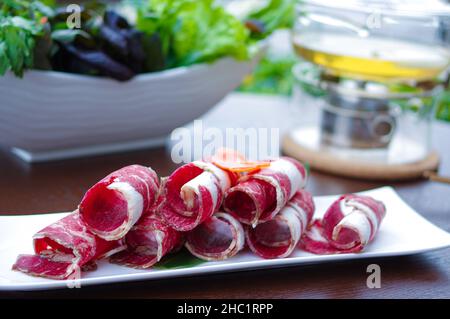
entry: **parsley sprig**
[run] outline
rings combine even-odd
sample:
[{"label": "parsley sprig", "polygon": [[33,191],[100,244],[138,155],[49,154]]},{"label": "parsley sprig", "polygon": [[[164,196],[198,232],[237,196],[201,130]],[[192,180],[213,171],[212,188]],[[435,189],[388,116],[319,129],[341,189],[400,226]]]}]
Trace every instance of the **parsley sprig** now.
[{"label": "parsley sprig", "polygon": [[41,1],[7,0],[3,0],[0,9],[0,76],[10,70],[18,76],[22,76],[25,69],[32,68],[34,63],[34,51],[37,37],[43,34],[44,26],[47,22],[48,15],[52,14],[52,9]]}]

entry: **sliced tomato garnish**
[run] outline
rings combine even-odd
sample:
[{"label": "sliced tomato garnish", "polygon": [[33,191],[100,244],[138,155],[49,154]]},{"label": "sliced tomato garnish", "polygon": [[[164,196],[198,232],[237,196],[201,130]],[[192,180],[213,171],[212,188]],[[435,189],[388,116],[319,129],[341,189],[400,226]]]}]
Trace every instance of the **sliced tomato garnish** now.
[{"label": "sliced tomato garnish", "polygon": [[213,156],[213,159],[216,159],[221,161],[232,162],[245,162],[246,160],[245,156],[241,153],[235,150],[228,148],[219,148]]},{"label": "sliced tomato garnish", "polygon": [[231,149],[225,148],[220,148],[216,153],[211,159],[211,162],[217,166],[225,170],[232,172],[241,173],[246,172],[248,173],[257,171],[270,165],[270,161],[248,161],[243,154]]}]

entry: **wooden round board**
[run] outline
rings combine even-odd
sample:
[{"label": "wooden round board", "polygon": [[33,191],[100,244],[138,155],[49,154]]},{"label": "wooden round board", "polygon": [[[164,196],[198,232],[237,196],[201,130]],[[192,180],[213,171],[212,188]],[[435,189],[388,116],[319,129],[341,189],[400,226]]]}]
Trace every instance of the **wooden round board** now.
[{"label": "wooden round board", "polygon": [[426,157],[419,161],[409,163],[397,164],[382,164],[343,159],[338,158],[325,151],[313,150],[298,144],[290,134],[286,134],[283,138],[282,143],[282,150],[287,155],[309,164],[312,169],[329,173],[336,175],[360,179],[381,180],[386,180],[393,181],[423,178],[425,172],[437,170],[439,163],[439,155],[435,152],[430,152]]}]

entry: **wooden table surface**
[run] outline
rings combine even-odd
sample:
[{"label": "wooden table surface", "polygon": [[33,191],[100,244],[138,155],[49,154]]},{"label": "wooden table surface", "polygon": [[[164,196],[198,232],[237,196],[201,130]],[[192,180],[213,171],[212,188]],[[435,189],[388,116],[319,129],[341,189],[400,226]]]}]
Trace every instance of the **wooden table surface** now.
[{"label": "wooden table surface", "polygon": [[[446,249],[414,256],[354,261],[328,264],[253,271],[154,281],[113,284],[103,286],[40,292],[16,292],[0,293],[1,297],[72,298],[76,297],[91,298],[115,297],[136,298],[411,298],[450,298],[450,249]],[[152,166],[160,175],[168,175],[175,167],[164,148],[128,153],[32,165],[25,164],[4,150],[0,153],[0,214],[30,214],[35,213],[69,211],[76,207],[86,189],[106,174],[125,165],[135,163]],[[403,199],[429,220],[445,230],[450,232],[450,185],[426,181],[414,181],[392,184]],[[381,183],[353,180],[330,176],[313,171],[307,188],[315,195],[325,195],[359,191],[381,186]],[[441,174],[450,175],[450,125],[436,124],[433,128],[433,143],[442,155]],[[380,289],[367,289],[366,284],[366,268],[369,263],[377,263],[381,266],[382,278]]]}]

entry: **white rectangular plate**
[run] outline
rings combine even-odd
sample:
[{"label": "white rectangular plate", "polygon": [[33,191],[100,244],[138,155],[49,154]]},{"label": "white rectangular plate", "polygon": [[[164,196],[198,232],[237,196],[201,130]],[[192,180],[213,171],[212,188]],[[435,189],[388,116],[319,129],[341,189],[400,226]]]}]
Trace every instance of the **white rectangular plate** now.
[{"label": "white rectangular plate", "polygon": [[[176,269],[160,269],[138,270],[110,264],[106,261],[100,261],[97,270],[83,273],[82,278],[76,283],[32,277],[11,270],[11,266],[19,253],[32,253],[32,235],[47,225],[63,217],[67,213],[20,216],[0,216],[0,290],[37,290],[63,288],[76,284],[83,286],[119,282],[155,279],[213,273],[288,266],[367,258],[407,255],[440,249],[450,246],[450,234],[427,221],[405,203],[392,188],[387,187],[361,192],[383,201],[387,209],[387,214],[376,238],[363,253],[320,256],[311,254],[298,250],[289,258],[281,259],[264,260],[246,251],[240,253],[236,256],[227,260],[218,262],[207,262],[191,267]],[[314,198],[316,206],[316,217],[320,217],[331,203],[338,196],[323,196]]]}]

